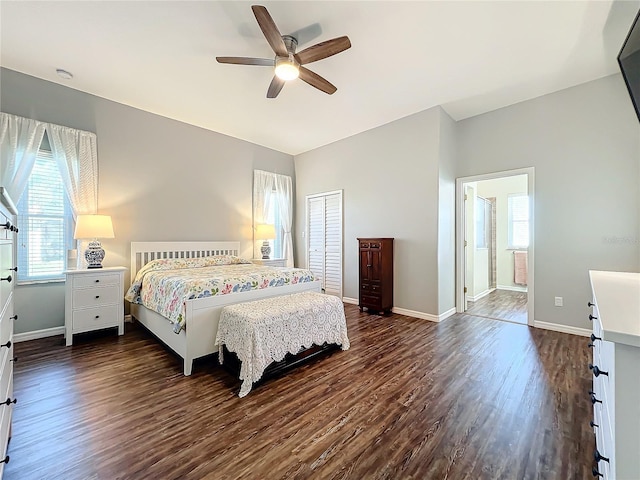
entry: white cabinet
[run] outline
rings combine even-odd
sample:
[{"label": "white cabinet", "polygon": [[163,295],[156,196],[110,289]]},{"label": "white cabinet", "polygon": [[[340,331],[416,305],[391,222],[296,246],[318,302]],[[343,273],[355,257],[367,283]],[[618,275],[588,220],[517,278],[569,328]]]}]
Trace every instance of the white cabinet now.
[{"label": "white cabinet", "polygon": [[594,476],[600,474],[605,479],[640,479],[640,273],[590,271],[593,299],[591,318],[594,325],[590,344],[593,350],[592,362],[589,366],[593,375],[593,388],[590,396],[594,411],[594,428],[596,436],[596,451],[594,455],[597,466],[594,470]]},{"label": "white cabinet", "polygon": [[65,314],[66,346],[72,345],[73,334],[85,332],[112,327],[118,327],[118,334],[122,335],[124,331],[124,277],[125,267],[105,267],[100,269],[82,269],[66,271]]},{"label": "white cabinet", "polygon": [[9,460],[7,453],[8,442],[10,437],[12,413],[16,400],[13,396],[13,322],[18,318],[14,310],[13,291],[16,279],[15,246],[15,241],[17,230],[15,226],[17,212],[5,189],[0,186],[0,456],[0,478],[2,477],[4,466]]},{"label": "white cabinet", "polygon": [[253,259],[250,261],[254,264],[266,266],[280,267],[284,267],[285,265],[285,259]]}]

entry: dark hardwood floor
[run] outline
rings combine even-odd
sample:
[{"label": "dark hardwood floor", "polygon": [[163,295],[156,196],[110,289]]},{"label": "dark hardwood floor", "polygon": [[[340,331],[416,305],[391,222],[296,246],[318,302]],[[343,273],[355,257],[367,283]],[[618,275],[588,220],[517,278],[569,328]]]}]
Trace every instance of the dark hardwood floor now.
[{"label": "dark hardwood floor", "polygon": [[492,292],[474,302],[468,302],[467,314],[509,321],[526,325],[527,323],[527,293],[496,289]]},{"label": "dark hardwood floor", "polygon": [[125,336],[117,337],[114,332],[76,336],[72,347],[64,347],[61,336],[16,344],[15,397],[13,436],[9,448],[11,459],[5,471],[5,480],[58,479],[280,479],[590,479],[595,441],[589,424],[592,408],[587,395],[591,381],[586,338],[459,314],[439,324],[400,315],[380,316],[359,312],[356,306],[346,305],[351,350],[335,352],[258,386],[243,400],[237,397],[240,384],[211,358],[196,363],[192,377],[183,377],[181,362],[139,325],[127,325]]}]

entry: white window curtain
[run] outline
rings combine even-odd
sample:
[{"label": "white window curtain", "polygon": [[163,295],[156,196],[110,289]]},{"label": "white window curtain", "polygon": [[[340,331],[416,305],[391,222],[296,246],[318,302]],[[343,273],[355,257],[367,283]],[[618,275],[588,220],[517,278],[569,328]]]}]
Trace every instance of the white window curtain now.
[{"label": "white window curtain", "polygon": [[37,154],[45,132],[45,124],[38,121],[0,112],[0,151],[1,159],[0,164],[3,168],[1,174],[2,184],[17,204],[25,189],[36,159]]},{"label": "white window curtain", "polygon": [[294,263],[293,258],[293,247],[291,231],[292,229],[292,179],[288,176],[275,174],[275,188],[277,195],[281,226],[283,231],[283,256],[286,267],[293,267]]},{"label": "white window curtain", "polygon": [[[74,221],[78,214],[95,214],[97,210],[98,167],[97,162],[97,136],[93,133],[7,114],[0,112],[0,144],[3,168],[2,181],[16,203],[20,200],[26,186],[45,132],[47,133],[53,156],[58,166],[71,207]],[[84,242],[79,241],[77,245],[79,251],[83,251],[86,246]],[[84,259],[79,255],[82,265],[86,266]]]},{"label": "white window curtain", "polygon": [[[270,215],[269,208],[278,209],[275,217],[279,219],[276,229],[282,236],[282,256],[285,260],[285,266],[293,267],[293,248],[291,232],[292,226],[292,179],[288,176],[260,170],[254,170],[253,206],[254,228],[259,224],[266,223]],[[254,257],[258,258],[259,247],[254,240]]]}]

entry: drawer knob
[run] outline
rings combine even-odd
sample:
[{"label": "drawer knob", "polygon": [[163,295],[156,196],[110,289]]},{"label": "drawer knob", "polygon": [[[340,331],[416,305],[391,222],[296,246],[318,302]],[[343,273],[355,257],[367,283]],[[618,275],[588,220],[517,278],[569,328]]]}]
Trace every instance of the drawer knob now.
[{"label": "drawer knob", "polygon": [[597,427],[599,427],[599,425],[594,423],[593,421],[589,421],[591,422],[589,423],[592,428]]},{"label": "drawer knob", "polygon": [[592,470],[592,475],[595,477],[601,477],[603,476],[598,470],[596,467],[593,467]]},{"label": "drawer knob", "polygon": [[3,463],[8,464],[10,460],[10,458],[8,454],[3,460],[0,460],[0,463]]},{"label": "drawer knob", "polygon": [[0,403],[8,406],[8,405],[12,404],[16,404],[17,403],[17,399],[15,398],[12,400],[11,398],[7,398],[7,400],[3,402]]},{"label": "drawer knob", "polygon": [[11,271],[13,271],[17,273],[18,271],[18,267],[17,266],[12,268],[8,269]]},{"label": "drawer knob", "polygon": [[101,297],[98,295],[96,295],[95,298],[98,299]]},{"label": "drawer knob", "polygon": [[12,279],[12,277],[13,276],[9,275],[6,277],[0,278],[0,281],[6,281],[10,283],[11,283]]},{"label": "drawer knob", "polygon": [[99,283],[100,281],[101,280],[97,279],[96,278],[95,283]]},{"label": "drawer knob", "polygon": [[590,338],[592,342],[596,340],[603,340],[601,339],[603,338],[595,336],[593,333],[590,336]]},{"label": "drawer knob", "polygon": [[17,321],[18,319],[18,314],[16,314],[10,317],[8,317],[12,320]]},{"label": "drawer knob", "polygon": [[372,267],[372,264],[367,264],[367,267],[370,267],[368,268]]},{"label": "drawer knob", "polygon": [[589,317],[588,317],[590,321],[591,321],[598,318],[599,317],[596,317],[591,314],[589,314]]},{"label": "drawer knob", "polygon": [[2,224],[0,224],[0,226],[4,227],[4,229],[8,229],[13,230],[13,226],[12,226],[11,222],[7,221],[6,223]]},{"label": "drawer knob", "polygon": [[588,346],[589,348],[594,347],[594,343],[589,343]]},{"label": "drawer knob", "polygon": [[602,403],[602,401],[597,399],[597,398],[593,392],[591,392],[590,395],[590,399],[592,404],[595,405],[597,403]]},{"label": "drawer knob", "polygon": [[100,315],[96,315],[95,318],[95,319],[99,319],[100,317]]},{"label": "drawer knob", "polygon": [[592,307],[596,305],[595,304],[589,301],[588,303],[588,307]]},{"label": "drawer knob", "polygon": [[603,375],[608,376],[608,372],[607,372],[600,370],[598,366],[595,366],[591,364],[588,365],[588,366],[590,370],[592,370],[594,375],[597,377],[600,375]]},{"label": "drawer knob", "polygon": [[11,341],[6,342],[8,343],[2,344],[1,343],[0,347],[5,347],[10,348],[12,344]]},{"label": "drawer knob", "polygon": [[9,360],[12,362],[16,362],[18,361],[18,357],[15,357]]},{"label": "drawer knob", "polygon": [[607,462],[611,461],[610,460],[610,459],[601,455],[597,449],[594,452],[594,458],[596,462],[603,460]]}]

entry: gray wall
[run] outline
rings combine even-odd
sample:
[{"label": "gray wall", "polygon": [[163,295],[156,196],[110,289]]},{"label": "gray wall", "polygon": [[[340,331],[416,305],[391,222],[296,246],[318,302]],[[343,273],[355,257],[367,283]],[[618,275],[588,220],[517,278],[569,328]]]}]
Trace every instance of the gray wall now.
[{"label": "gray wall", "polygon": [[[296,200],[296,238],[298,264],[306,265],[306,256],[302,232],[305,227],[305,195],[344,189],[344,296],[358,298],[358,256],[356,237],[395,237],[394,306],[424,313],[437,314],[439,301],[438,286],[439,157],[440,153],[439,127],[442,111],[437,107],[362,133],[295,157],[297,195]],[[443,251],[443,262],[449,269],[454,261]],[[450,173],[445,172],[442,179],[446,183],[452,182]],[[453,306],[453,299],[445,299]]]},{"label": "gray wall", "polygon": [[[130,241],[193,240],[240,240],[243,255],[252,256],[252,181],[254,168],[293,176],[294,166],[292,156],[217,133],[172,120],[3,68],[0,72],[1,91],[0,104],[4,112],[94,132],[98,135],[99,191],[98,209],[100,213],[112,215],[116,239],[102,241],[106,252],[105,265],[129,265]],[[20,321],[15,325],[17,333],[59,326],[64,324],[64,288],[60,285],[50,286],[24,286],[16,288],[16,303],[20,310]],[[211,105],[211,115],[224,115]]]},{"label": "gray wall", "polygon": [[[614,75],[465,120],[458,123],[459,143],[458,176],[467,176],[526,167],[535,167],[535,320],[580,327],[589,328],[587,302],[591,298],[588,277],[588,269],[638,271],[640,267],[640,233],[639,229],[640,199],[640,127],[621,76]],[[564,296],[564,308],[554,307],[554,296]]]}]

